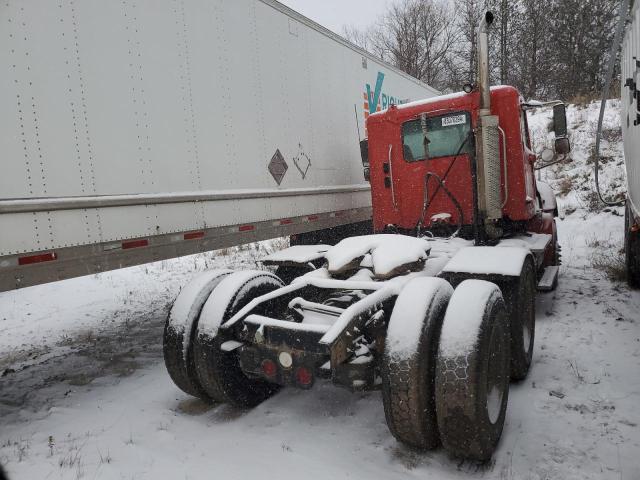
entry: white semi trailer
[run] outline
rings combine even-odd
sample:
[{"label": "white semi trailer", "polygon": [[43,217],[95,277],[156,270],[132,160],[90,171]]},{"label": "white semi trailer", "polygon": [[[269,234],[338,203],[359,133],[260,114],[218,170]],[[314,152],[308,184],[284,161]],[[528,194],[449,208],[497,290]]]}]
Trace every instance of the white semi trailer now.
[{"label": "white semi trailer", "polygon": [[623,132],[625,157],[628,185],[626,208],[625,241],[626,263],[630,283],[635,286],[640,286],[640,2],[635,1],[631,9],[631,22],[627,27],[623,43],[622,60],[622,117],[621,121]]},{"label": "white semi trailer", "polygon": [[12,289],[259,240],[367,222],[371,217],[370,190],[363,177],[359,141],[365,134],[364,117],[389,105],[434,96],[438,92],[373,57],[301,15],[273,0],[60,0],[8,0],[0,5],[0,149],[3,167],[0,176],[0,292]]}]

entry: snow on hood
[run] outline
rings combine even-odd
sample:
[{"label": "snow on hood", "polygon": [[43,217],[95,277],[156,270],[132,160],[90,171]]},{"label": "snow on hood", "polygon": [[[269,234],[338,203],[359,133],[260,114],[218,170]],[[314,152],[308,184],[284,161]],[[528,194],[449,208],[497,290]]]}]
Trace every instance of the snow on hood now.
[{"label": "snow on hood", "polygon": [[416,262],[423,262],[427,259],[430,249],[430,243],[424,239],[394,234],[380,234],[347,238],[328,250],[325,256],[328,262],[328,269],[330,273],[338,273],[357,268],[362,260],[367,254],[371,254],[371,261],[375,275],[379,277],[387,277],[391,275],[398,269]]}]

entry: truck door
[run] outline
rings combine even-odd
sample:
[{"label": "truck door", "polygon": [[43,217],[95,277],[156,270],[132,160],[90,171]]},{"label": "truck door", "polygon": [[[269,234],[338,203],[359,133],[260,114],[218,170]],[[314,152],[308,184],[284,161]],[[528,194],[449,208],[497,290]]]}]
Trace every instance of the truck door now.
[{"label": "truck door", "polygon": [[[470,160],[475,148],[470,114],[467,110],[423,116],[404,122],[401,126],[401,139],[402,151],[397,151],[391,155],[395,198],[402,228],[414,228],[423,220],[422,226],[429,228],[433,215],[446,214],[450,215],[450,221],[454,226],[459,222],[461,209],[463,224],[472,224],[473,203],[471,169]],[[428,205],[423,219],[423,207],[425,200]]]}]

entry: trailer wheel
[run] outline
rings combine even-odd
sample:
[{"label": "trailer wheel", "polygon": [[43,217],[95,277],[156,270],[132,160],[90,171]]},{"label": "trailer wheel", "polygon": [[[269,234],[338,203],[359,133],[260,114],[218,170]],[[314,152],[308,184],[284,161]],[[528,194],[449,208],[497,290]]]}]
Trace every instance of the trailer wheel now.
[{"label": "trailer wheel", "polygon": [[198,380],[193,359],[192,340],[196,330],[194,327],[197,323],[202,308],[210,294],[225,277],[232,273],[230,270],[214,270],[199,274],[184,287],[176,299],[166,320],[163,337],[163,354],[166,368],[173,382],[186,393],[210,402],[210,400]]},{"label": "trailer wheel", "polygon": [[221,347],[225,340],[222,336],[218,335],[219,327],[232,317],[253,299],[282,287],[282,281],[273,274],[262,271],[244,271],[234,273],[223,280],[209,298],[202,311],[193,343],[195,365],[198,378],[203,389],[209,397],[221,403],[228,403],[241,407],[252,407],[267,399],[278,390],[279,386],[260,379],[249,379],[241,369],[236,351],[224,352]]},{"label": "trailer wheel", "polygon": [[632,219],[633,215],[628,201],[625,210],[625,262],[627,273],[627,278],[628,284],[632,287],[640,287],[640,234],[637,232],[632,232],[633,223]]},{"label": "trailer wheel", "polygon": [[422,449],[431,449],[437,447],[439,443],[434,395],[435,379],[435,364],[441,325],[447,305],[454,288],[446,281],[439,278],[419,278],[412,281],[404,287],[396,301],[388,327],[381,367],[383,404],[388,427],[397,440],[412,447]]},{"label": "trailer wheel", "polygon": [[435,396],[438,427],[442,443],[448,452],[457,457],[471,460],[486,461],[490,458],[500,439],[504,423],[508,398],[510,365],[508,319],[500,289],[494,284],[479,280],[466,280],[454,291],[446,312],[442,328],[436,366]]},{"label": "trailer wheel", "polygon": [[535,269],[532,259],[526,259],[520,277],[503,289],[504,300],[508,310],[511,342],[511,367],[510,374],[511,380],[519,381],[526,378],[532,361],[534,347],[535,329],[535,310],[536,278]]}]

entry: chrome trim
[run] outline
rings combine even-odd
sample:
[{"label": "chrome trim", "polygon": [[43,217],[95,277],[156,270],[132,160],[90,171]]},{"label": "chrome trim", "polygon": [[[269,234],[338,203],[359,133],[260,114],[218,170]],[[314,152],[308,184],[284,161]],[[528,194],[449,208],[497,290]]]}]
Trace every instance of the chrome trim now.
[{"label": "chrome trim", "polygon": [[335,194],[344,193],[354,193],[370,191],[370,185],[360,184],[362,185],[345,185],[330,187],[286,189],[234,190],[187,192],[147,194],[108,195],[100,196],[64,197],[22,199],[0,199],[0,214],[25,213],[98,208],[126,207],[131,206],[186,203],[253,199]]}]

